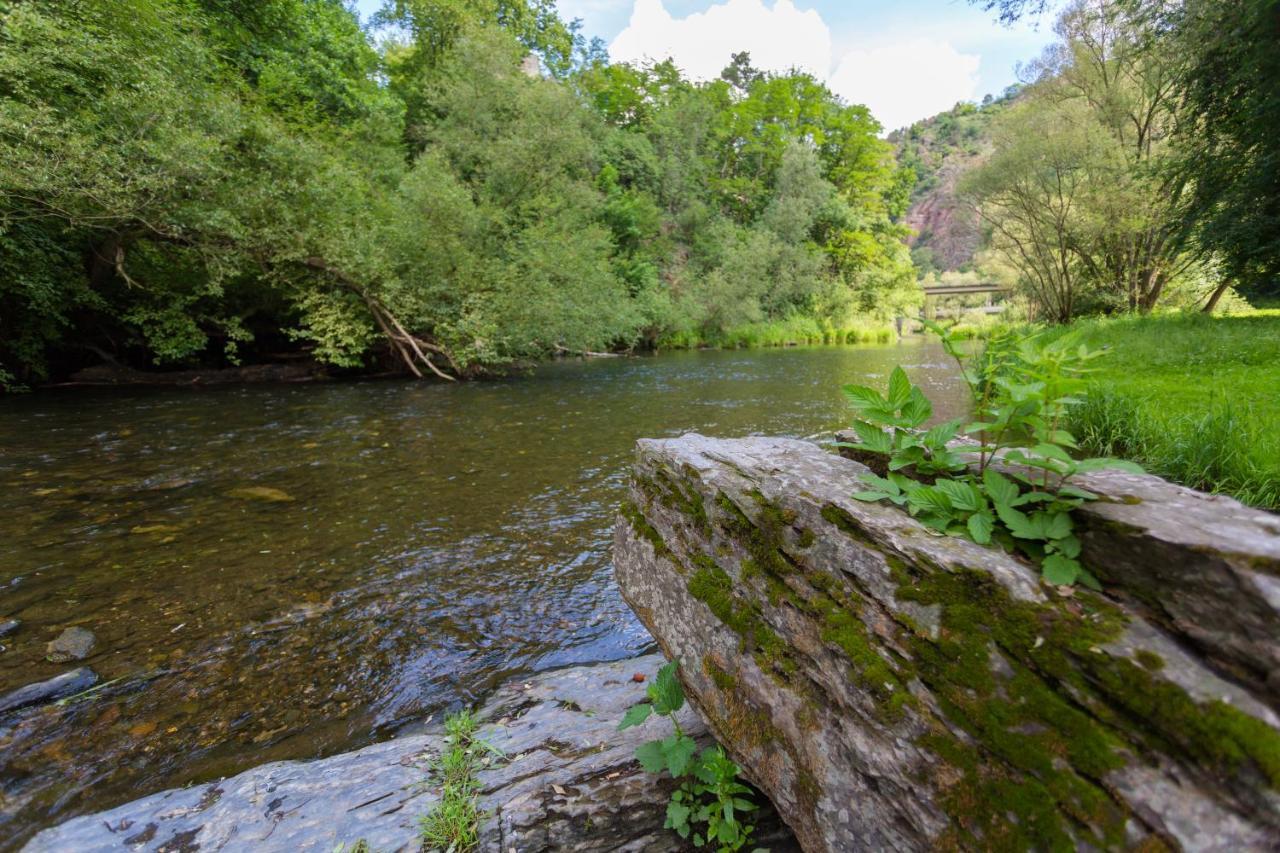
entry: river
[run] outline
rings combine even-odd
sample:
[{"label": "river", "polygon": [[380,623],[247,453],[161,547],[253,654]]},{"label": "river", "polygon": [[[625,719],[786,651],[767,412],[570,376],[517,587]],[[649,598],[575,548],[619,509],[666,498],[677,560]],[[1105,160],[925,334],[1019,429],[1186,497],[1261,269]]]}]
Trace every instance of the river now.
[{"label": "river", "polygon": [[610,571],[611,528],[635,439],[683,434],[815,436],[848,422],[839,383],[883,384],[892,365],[902,363],[946,416],[959,415],[964,400],[955,370],[935,344],[910,339],[898,345],[677,353],[653,357],[560,362],[500,381],[461,384],[379,381],[193,390],[52,391],[0,400],[0,619],[20,619],[19,631],[0,640],[0,694],[77,666],[45,662],[45,644],[68,626],[83,626],[98,636],[87,661],[106,686],[78,700],[0,715],[0,850],[15,847],[40,828],[161,789],[220,777],[266,761],[328,755],[421,726],[431,716],[478,700],[504,679],[567,664],[633,657],[652,643],[618,595]]}]

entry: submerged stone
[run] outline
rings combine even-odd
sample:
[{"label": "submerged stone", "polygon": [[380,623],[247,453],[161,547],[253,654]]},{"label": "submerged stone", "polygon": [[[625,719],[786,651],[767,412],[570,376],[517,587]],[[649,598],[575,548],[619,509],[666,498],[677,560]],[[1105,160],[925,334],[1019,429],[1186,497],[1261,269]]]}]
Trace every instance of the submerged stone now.
[{"label": "submerged stone", "polygon": [[15,632],[20,627],[21,623],[19,620],[13,619],[8,619],[6,620],[0,621],[0,637],[4,637]]},{"label": "submerged stone", "polygon": [[46,658],[51,662],[58,663],[83,659],[89,656],[96,643],[97,638],[93,632],[81,627],[71,627],[66,629],[54,640],[48,643]]},{"label": "submerged stone", "polygon": [[228,496],[239,499],[269,502],[291,502],[297,500],[285,491],[272,487],[264,486],[249,486],[232,489],[228,492]]},{"label": "submerged stone", "polygon": [[13,710],[70,696],[92,687],[98,681],[98,676],[89,668],[78,668],[45,681],[25,686],[0,698],[0,712]]}]

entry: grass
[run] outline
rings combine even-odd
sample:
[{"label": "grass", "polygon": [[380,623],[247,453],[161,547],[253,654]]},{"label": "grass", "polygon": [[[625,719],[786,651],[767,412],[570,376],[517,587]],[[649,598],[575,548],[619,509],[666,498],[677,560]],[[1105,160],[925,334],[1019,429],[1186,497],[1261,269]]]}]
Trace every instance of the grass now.
[{"label": "grass", "polygon": [[470,711],[465,709],[445,720],[446,747],[433,765],[434,780],[440,788],[441,796],[433,808],[420,822],[420,833],[424,849],[465,853],[476,849],[479,841],[479,825],[482,816],[478,806],[479,784],[476,777],[485,752],[493,749],[476,736],[478,721]]},{"label": "grass", "polygon": [[1089,347],[1107,347],[1109,354],[1098,360],[1084,401],[1073,414],[1073,430],[1087,453],[1132,458],[1152,472],[1197,489],[1230,494],[1245,502],[1265,509],[1280,509],[1280,309],[1221,317],[1181,314],[1090,320],[1075,323]]},{"label": "grass", "polygon": [[717,332],[705,332],[692,330],[670,334],[659,340],[658,349],[691,349],[703,347],[746,348],[803,345],[878,343],[891,343],[898,337],[892,322],[861,318],[839,327],[830,321],[801,316],[793,316],[788,318],[738,326]]}]

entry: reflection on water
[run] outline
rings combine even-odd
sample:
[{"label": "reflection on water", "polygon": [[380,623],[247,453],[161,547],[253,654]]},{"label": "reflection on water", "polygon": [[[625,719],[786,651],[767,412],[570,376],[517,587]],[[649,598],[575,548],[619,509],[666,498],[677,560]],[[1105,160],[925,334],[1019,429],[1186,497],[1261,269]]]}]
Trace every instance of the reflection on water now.
[{"label": "reflection on water", "polygon": [[613,587],[609,561],[610,528],[635,439],[697,431],[722,437],[759,433],[811,436],[845,423],[840,382],[882,383],[898,361],[932,395],[940,416],[955,416],[962,401],[954,370],[934,345],[910,342],[894,346],[693,353],[548,365],[529,377],[461,385],[383,382],[183,391],[50,392],[0,402],[0,617],[22,620],[0,655],[0,693],[72,668],[43,661],[44,645],[66,627],[81,624],[99,637],[89,664],[108,686],[81,700],[0,717],[0,835],[16,844],[40,827],[160,789],[229,774],[264,761],[331,754],[387,735],[446,706],[474,701],[507,676],[563,665],[635,655],[650,642]]}]

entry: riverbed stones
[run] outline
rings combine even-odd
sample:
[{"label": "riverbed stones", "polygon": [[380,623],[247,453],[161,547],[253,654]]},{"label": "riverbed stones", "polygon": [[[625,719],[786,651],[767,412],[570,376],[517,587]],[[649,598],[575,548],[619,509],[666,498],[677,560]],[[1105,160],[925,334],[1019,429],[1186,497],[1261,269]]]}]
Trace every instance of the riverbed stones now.
[{"label": "riverbed stones", "polygon": [[97,641],[96,635],[92,631],[76,626],[65,629],[55,640],[49,642],[47,646],[46,659],[54,663],[60,663],[75,660],[82,660],[90,655]]},{"label": "riverbed stones", "polygon": [[[644,700],[645,685],[632,680],[636,672],[651,678],[665,661],[657,654],[636,659],[560,670],[505,685],[481,708],[479,736],[495,748],[493,764],[479,773],[481,811],[485,812],[479,851],[674,851],[684,849],[678,837],[662,827],[671,786],[669,780],[644,773],[634,759],[634,750],[643,741],[669,734],[662,720],[620,733],[616,728],[628,706]],[[445,742],[438,730],[399,738],[322,760],[275,762],[226,779],[158,793],[102,813],[76,818],[36,835],[24,849],[28,853],[188,850],[255,851],[331,851],[344,843],[349,851],[361,839],[378,852],[419,850],[418,821],[437,802],[438,792],[431,783],[431,765]],[[768,804],[758,819],[762,844],[779,853],[796,848]],[[680,718],[682,726],[703,745],[710,742],[705,724],[687,706]]]},{"label": "riverbed stones", "polygon": [[[1203,652],[1180,643],[1140,596],[1075,589],[1068,596],[1042,584],[1037,569],[997,550],[935,534],[894,506],[852,500],[865,467],[807,442],[767,438],[725,440],[690,435],[639,443],[630,496],[615,525],[615,569],[622,594],[679,669],[690,699],[751,780],[768,795],[807,851],[975,849],[1273,849],[1280,832],[1280,727],[1274,701],[1252,681],[1229,678]],[[1151,551],[1151,560],[1182,559],[1172,545]],[[1132,546],[1125,558],[1141,568],[1140,547]],[[1239,598],[1245,588],[1200,593]],[[1161,527],[1172,543],[1177,515]]]},{"label": "riverbed stones", "polygon": [[0,638],[5,637],[17,631],[21,624],[20,620],[12,619],[0,620]]},{"label": "riverbed stones", "polygon": [[0,697],[0,713],[52,701],[84,691],[93,686],[98,680],[98,676],[89,668],[78,668],[42,682],[27,685]]}]

